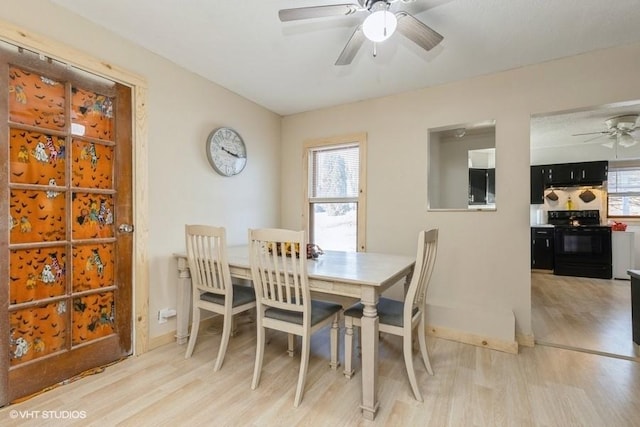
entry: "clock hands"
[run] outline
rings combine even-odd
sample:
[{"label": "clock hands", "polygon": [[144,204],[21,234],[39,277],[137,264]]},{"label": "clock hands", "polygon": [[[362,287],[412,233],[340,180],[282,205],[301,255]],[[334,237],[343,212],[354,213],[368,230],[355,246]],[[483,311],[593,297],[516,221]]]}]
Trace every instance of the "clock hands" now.
[{"label": "clock hands", "polygon": [[221,150],[237,158],[242,158],[241,156],[236,153],[233,152],[221,146]]}]

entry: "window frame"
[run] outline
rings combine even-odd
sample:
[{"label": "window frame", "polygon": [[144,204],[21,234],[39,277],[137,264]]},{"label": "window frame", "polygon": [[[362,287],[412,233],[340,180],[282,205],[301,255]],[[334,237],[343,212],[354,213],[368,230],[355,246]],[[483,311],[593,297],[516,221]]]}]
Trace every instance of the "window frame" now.
[{"label": "window frame", "polygon": [[[313,216],[311,212],[312,205],[316,203],[357,203],[357,229],[356,248],[358,252],[366,252],[366,183],[367,133],[357,133],[345,135],[311,140],[304,142],[303,165],[303,195],[302,224],[309,240],[311,242],[313,226],[312,221]],[[333,198],[335,197],[325,198],[321,197],[317,198],[310,197],[312,166],[311,168],[312,155],[313,151],[351,146],[358,146],[359,154],[358,197]]]},{"label": "window frame", "polygon": [[[615,218],[624,219],[624,218],[640,220],[640,214],[636,215],[613,215],[610,211],[610,202],[609,198],[612,196],[636,196],[640,197],[640,192],[611,192],[607,184],[607,201],[606,206],[608,218]],[[640,160],[630,160],[628,161],[609,162],[608,172],[608,176],[617,171],[630,170],[635,170],[640,171]]]}]

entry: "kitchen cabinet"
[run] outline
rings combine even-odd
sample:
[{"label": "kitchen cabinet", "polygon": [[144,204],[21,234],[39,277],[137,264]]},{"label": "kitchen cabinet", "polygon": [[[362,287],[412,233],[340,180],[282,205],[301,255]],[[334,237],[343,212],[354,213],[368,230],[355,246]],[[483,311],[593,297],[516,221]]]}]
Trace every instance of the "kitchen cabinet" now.
[{"label": "kitchen cabinet", "polygon": [[577,172],[578,174],[578,181],[582,183],[601,183],[608,180],[608,161],[599,161],[597,162],[590,162],[582,163],[578,164]]},{"label": "kitchen cabinet", "polygon": [[626,231],[612,231],[612,256],[613,278],[618,279],[630,279],[627,271],[635,268],[635,260],[634,245],[635,233]]},{"label": "kitchen cabinet", "polygon": [[495,169],[491,169],[469,168],[469,181],[468,204],[471,205],[483,205],[495,203]]},{"label": "kitchen cabinet", "polygon": [[531,177],[530,184],[531,188],[530,192],[531,198],[531,204],[544,204],[544,196],[545,184],[549,181],[547,176],[549,168],[545,165],[535,165],[530,167]]},{"label": "kitchen cabinet", "polygon": [[531,178],[530,181],[530,204],[544,204],[544,193],[545,189],[551,186],[569,186],[592,185],[600,185],[607,180],[608,172],[608,161],[596,161],[590,162],[544,165],[534,165],[530,167]]},{"label": "kitchen cabinet", "polygon": [[554,270],[554,227],[531,227],[531,268],[535,269]]},{"label": "kitchen cabinet", "polygon": [[601,185],[603,181],[607,181],[608,165],[608,161],[598,161],[594,162],[588,162],[560,164],[549,165],[549,180],[548,184],[553,185],[583,185],[596,184]]}]

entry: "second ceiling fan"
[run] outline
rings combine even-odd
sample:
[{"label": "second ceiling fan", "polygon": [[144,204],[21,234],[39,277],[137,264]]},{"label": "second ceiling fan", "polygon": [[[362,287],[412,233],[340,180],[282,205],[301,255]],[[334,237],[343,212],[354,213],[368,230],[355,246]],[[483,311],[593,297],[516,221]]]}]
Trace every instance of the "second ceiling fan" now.
[{"label": "second ceiling fan", "polygon": [[599,135],[585,141],[588,142],[595,140],[606,135],[611,141],[601,144],[609,148],[613,148],[615,141],[623,148],[627,148],[637,144],[638,140],[634,138],[633,133],[640,128],[637,124],[639,115],[637,114],[626,114],[607,119],[605,122],[606,130],[600,131],[574,134],[571,136]]},{"label": "second ceiling fan", "polygon": [[389,38],[396,30],[425,50],[429,51],[443,40],[443,36],[438,33],[408,13],[403,11],[394,12],[390,11],[391,4],[400,1],[407,4],[410,0],[357,0],[358,3],[315,6],[279,10],[279,17],[282,22],[326,17],[345,16],[361,12],[368,12],[369,14],[355,30],[334,65],[349,65],[366,39],[370,40],[376,43],[381,42]]}]

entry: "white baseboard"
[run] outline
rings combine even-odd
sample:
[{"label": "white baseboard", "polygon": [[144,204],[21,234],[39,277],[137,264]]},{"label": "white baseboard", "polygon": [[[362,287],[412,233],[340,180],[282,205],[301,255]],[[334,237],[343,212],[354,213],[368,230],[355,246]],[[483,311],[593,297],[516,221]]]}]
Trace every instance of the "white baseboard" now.
[{"label": "white baseboard", "polygon": [[[149,344],[149,351],[159,347],[169,343],[174,342],[175,344],[177,331],[173,330],[165,334],[154,337],[150,339]],[[200,330],[204,330],[208,327],[216,320],[217,316],[213,316],[208,318],[202,319],[200,322]]]}]

